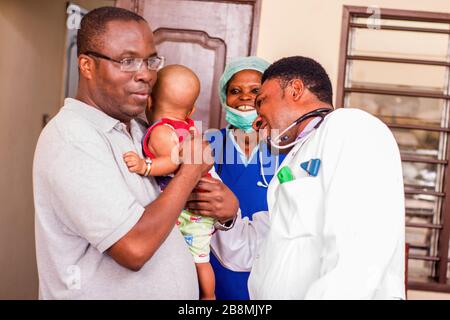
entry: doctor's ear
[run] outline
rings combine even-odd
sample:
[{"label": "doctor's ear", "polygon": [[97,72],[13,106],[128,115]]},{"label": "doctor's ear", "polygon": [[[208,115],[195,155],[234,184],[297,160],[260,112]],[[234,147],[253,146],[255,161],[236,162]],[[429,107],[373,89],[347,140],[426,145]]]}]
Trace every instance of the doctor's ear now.
[{"label": "doctor's ear", "polygon": [[291,81],[290,86],[291,91],[290,93],[294,101],[298,101],[300,99],[304,92],[305,88],[303,81],[299,79],[295,79]]}]

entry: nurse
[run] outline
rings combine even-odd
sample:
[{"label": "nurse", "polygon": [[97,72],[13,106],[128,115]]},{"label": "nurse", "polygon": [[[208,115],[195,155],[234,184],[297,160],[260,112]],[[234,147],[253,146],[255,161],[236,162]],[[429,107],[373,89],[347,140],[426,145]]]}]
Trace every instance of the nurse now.
[{"label": "nurse", "polygon": [[[219,83],[219,93],[222,105],[226,113],[226,119],[229,125],[215,134],[210,135],[211,145],[215,154],[215,169],[224,183],[231,189],[238,199],[241,210],[238,223],[255,223],[263,229],[267,231],[267,205],[266,196],[268,184],[278,167],[280,159],[279,155],[272,155],[265,141],[259,141],[258,133],[251,127],[258,114],[255,109],[255,99],[260,90],[262,73],[270,64],[259,57],[243,57],[230,62],[226,67]],[[216,276],[216,298],[220,300],[238,299],[243,300],[249,300],[247,285],[249,272],[236,272],[222,266],[216,258],[212,256],[211,260]],[[238,250],[228,250],[225,258],[231,262],[240,259]]]},{"label": "nurse", "polygon": [[[389,129],[380,120],[361,110],[348,108],[332,109],[332,88],[328,75],[321,65],[312,59],[297,56],[281,59],[270,66],[263,75],[261,89],[256,101],[258,129],[271,130],[268,139],[273,146],[288,153],[267,190],[270,230],[262,234],[256,226],[243,225],[237,220],[234,230],[229,234],[218,232],[215,245],[216,253],[227,266],[227,260],[222,258],[222,252],[227,254],[227,248],[241,247],[240,257],[231,268],[251,270],[249,289],[251,299],[405,299],[404,274],[405,230],[404,219],[404,194],[400,154],[395,140]],[[239,238],[232,233],[239,232]],[[245,238],[248,245],[243,244]]]}]

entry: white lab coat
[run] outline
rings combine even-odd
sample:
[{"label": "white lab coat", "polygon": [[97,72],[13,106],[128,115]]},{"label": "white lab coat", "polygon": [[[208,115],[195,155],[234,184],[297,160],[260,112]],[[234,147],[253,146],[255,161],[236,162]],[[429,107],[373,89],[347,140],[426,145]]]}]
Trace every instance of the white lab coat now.
[{"label": "white lab coat", "polygon": [[[391,132],[383,123],[366,112],[356,109],[338,109],[326,117],[321,126],[302,139],[289,153],[279,168],[289,165],[296,179],[281,185],[276,177],[271,181],[268,192],[269,215],[261,213],[252,221],[238,217],[235,227],[229,231],[216,233],[212,241],[212,249],[224,266],[236,271],[252,270],[249,281],[250,298],[258,299],[405,299],[404,279],[405,261],[404,191],[400,156],[397,144]],[[312,159],[321,159],[321,164],[317,177],[309,176],[299,165]]]}]

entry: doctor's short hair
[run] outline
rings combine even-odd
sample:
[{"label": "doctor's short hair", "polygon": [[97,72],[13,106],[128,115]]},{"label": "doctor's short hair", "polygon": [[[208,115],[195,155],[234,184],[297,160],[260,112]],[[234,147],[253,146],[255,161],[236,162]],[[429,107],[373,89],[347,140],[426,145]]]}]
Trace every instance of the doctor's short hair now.
[{"label": "doctor's short hair", "polygon": [[114,7],[110,7],[99,7],[89,12],[82,18],[77,35],[77,52],[78,56],[89,51],[97,51],[101,50],[105,40],[103,36],[106,31],[107,23],[114,21],[126,21],[147,22],[144,18],[133,12],[122,8]]},{"label": "doctor's short hair", "polygon": [[267,80],[274,79],[279,79],[281,88],[284,90],[293,79],[301,79],[306,87],[321,101],[332,105],[332,95],[333,95],[331,82],[327,73],[323,67],[316,61],[310,58],[298,56],[289,57],[283,58],[273,63],[264,73],[262,77],[262,83]]}]

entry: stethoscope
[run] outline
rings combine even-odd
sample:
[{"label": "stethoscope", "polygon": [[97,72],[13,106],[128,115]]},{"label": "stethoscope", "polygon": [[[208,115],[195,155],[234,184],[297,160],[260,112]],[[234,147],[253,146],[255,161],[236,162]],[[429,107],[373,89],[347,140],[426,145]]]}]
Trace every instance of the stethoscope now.
[{"label": "stethoscope", "polygon": [[[261,175],[263,181],[257,181],[257,186],[259,187],[268,188],[269,183],[268,183],[266,178],[265,176],[263,163],[262,150],[261,142],[259,142],[258,145],[258,150],[260,166],[260,177]],[[224,158],[224,149],[226,148],[227,138],[227,133],[228,135],[227,131],[223,136],[222,147],[220,156],[221,162],[219,162],[217,168],[216,173],[220,176],[225,159]],[[275,171],[273,172],[277,172],[279,164],[279,157],[277,154],[275,157],[276,164],[275,165]]]},{"label": "stethoscope", "polygon": [[313,129],[317,129],[323,121],[328,114],[335,109],[329,108],[320,108],[315,110],[314,110],[303,115],[297,119],[277,136],[273,139],[269,136],[267,139],[270,144],[274,147],[278,149],[286,149],[291,147],[300,142],[299,138],[288,144],[284,145],[279,145],[280,142],[286,141],[290,138],[288,134],[284,134],[294,127],[298,125],[304,121],[310,118],[317,117],[321,118],[319,122],[315,125]]},{"label": "stethoscope", "polygon": [[[261,141],[258,146],[258,150],[260,163],[260,176],[261,176],[263,181],[259,181],[257,182],[257,186],[265,188],[268,188],[269,184],[266,179],[265,177],[264,170],[262,154],[261,145]],[[276,155],[275,158],[275,174],[278,170],[279,164],[279,155]]]}]

